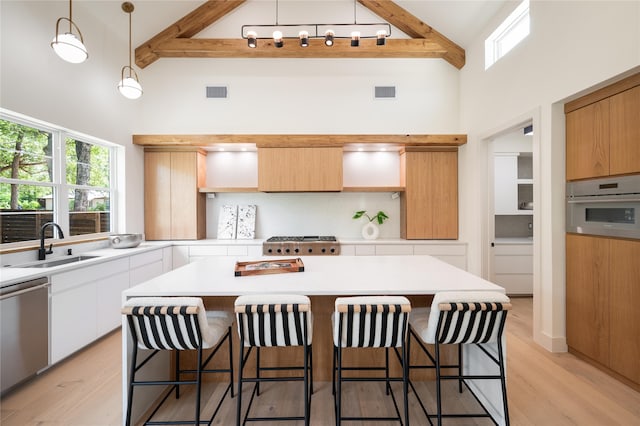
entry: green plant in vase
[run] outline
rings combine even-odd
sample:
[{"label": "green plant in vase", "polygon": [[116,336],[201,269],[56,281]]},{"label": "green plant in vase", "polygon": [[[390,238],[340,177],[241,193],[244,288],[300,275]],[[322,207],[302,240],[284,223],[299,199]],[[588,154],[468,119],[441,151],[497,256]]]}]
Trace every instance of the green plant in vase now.
[{"label": "green plant in vase", "polygon": [[379,232],[378,226],[374,222],[375,219],[379,225],[383,224],[385,220],[390,218],[382,211],[378,211],[375,215],[371,216],[367,214],[365,210],[361,210],[363,211],[358,211],[354,214],[353,219],[358,219],[362,217],[367,217],[368,221],[365,225],[362,230],[362,234],[363,238],[371,240],[377,239]]}]

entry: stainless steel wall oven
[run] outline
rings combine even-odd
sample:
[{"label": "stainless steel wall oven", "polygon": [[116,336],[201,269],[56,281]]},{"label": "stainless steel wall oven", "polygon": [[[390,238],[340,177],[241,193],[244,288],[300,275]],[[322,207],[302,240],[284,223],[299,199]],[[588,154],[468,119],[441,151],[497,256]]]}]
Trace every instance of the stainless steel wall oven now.
[{"label": "stainless steel wall oven", "polygon": [[566,226],[567,232],[628,238],[640,239],[640,175],[601,178],[567,183],[566,192],[567,201],[566,212]]}]

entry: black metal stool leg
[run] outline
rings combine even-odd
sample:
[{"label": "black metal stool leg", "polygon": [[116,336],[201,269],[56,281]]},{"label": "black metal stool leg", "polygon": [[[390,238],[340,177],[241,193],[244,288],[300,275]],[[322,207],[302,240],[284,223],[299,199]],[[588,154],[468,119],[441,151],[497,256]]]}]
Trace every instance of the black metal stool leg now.
[{"label": "black metal stool leg", "polygon": [[240,426],[242,418],[242,388],[243,380],[244,358],[244,343],[242,337],[240,340],[239,356],[238,379],[237,404],[236,426]]},{"label": "black metal stool leg", "polygon": [[440,355],[439,344],[436,340],[435,347],[436,373],[436,388],[437,410],[437,422],[438,426],[442,426],[442,402],[441,397],[442,399],[441,392],[441,368]]}]

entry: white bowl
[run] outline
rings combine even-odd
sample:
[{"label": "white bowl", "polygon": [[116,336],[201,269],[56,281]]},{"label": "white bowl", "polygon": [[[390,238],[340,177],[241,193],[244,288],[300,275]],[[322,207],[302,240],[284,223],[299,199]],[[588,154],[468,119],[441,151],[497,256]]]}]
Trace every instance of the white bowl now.
[{"label": "white bowl", "polygon": [[117,249],[124,248],[133,248],[138,246],[142,241],[143,234],[116,234],[109,236],[110,243],[112,247]]}]

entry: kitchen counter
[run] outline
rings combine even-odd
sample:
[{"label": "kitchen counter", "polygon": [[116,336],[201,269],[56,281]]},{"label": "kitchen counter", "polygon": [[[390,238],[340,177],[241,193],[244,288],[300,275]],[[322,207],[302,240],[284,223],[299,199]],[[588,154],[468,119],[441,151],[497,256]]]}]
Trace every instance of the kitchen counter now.
[{"label": "kitchen counter", "polygon": [[[470,273],[427,255],[409,256],[302,256],[305,272],[234,277],[234,267],[237,260],[259,260],[255,258],[233,257],[214,257],[194,262],[122,292],[125,298],[139,296],[233,296],[256,293],[293,293],[309,295],[390,294],[408,295],[413,294],[434,294],[441,291],[462,291],[489,290],[505,292],[503,288]],[[277,257],[271,256],[262,259],[274,261]]]},{"label": "kitchen counter", "polygon": [[[505,292],[501,287],[429,255],[407,256],[301,256],[305,271],[287,273],[236,277],[234,273],[235,262],[258,260],[242,256],[211,256],[194,262],[123,291],[123,302],[133,297],[174,296],[220,297],[219,303],[231,310],[233,302],[227,298],[245,294],[271,293],[292,293],[312,296],[317,310],[321,306],[333,307],[333,298],[337,296],[360,295],[430,295],[443,291],[476,291],[487,290]],[[500,407],[501,391],[499,384],[471,382],[469,384],[498,420],[503,418],[503,414],[490,407]],[[464,354],[464,368],[467,373],[480,374],[491,365],[484,354],[471,344]],[[127,404],[127,367],[130,353],[127,322],[123,322],[123,404]],[[322,361],[315,365],[326,366],[331,364],[331,345],[314,345],[314,357]],[[321,337],[323,328],[330,327],[329,313],[317,312],[316,318],[326,318],[327,322],[315,321],[316,334]],[[153,400],[153,390],[144,389],[136,390],[138,397],[144,391],[146,400]],[[169,362],[151,374],[169,374]],[[495,345],[488,345],[487,350],[495,352]],[[264,257],[264,259],[274,261],[276,257]],[[283,260],[293,256],[281,256]]]},{"label": "kitchen counter", "polygon": [[[4,286],[35,278],[86,267],[104,262],[145,252],[171,246],[173,242],[152,241],[141,243],[138,247],[124,249],[104,248],[75,254],[73,255],[92,256],[98,257],[81,261],[47,268],[38,268],[16,267],[20,265],[0,268],[0,285]],[[48,257],[47,261],[62,259],[66,256],[57,256],[55,257]],[[45,261],[36,261],[26,263],[21,265],[26,265]]]},{"label": "kitchen counter", "polygon": [[510,237],[508,238],[495,238],[494,243],[496,245],[520,244],[533,244],[533,237]]}]

